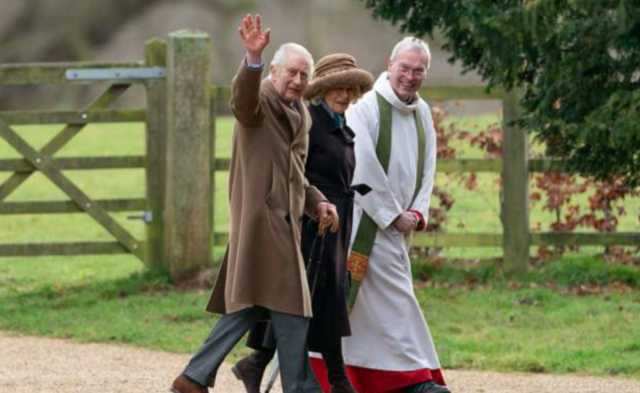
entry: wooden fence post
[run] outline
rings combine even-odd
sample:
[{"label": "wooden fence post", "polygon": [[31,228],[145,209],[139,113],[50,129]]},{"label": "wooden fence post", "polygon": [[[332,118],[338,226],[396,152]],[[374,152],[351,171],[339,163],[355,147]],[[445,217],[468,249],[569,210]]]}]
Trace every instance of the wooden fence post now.
[{"label": "wooden fence post", "polygon": [[215,100],[212,93],[213,88],[209,87],[210,107],[209,145],[210,153],[210,189],[211,193],[210,198],[210,211],[209,215],[210,219],[210,227],[211,261],[215,263],[214,254],[214,248],[216,244],[215,223],[215,212],[216,204],[215,206],[216,192],[215,184],[216,170],[216,154],[215,150],[216,130],[216,116],[217,96]]},{"label": "wooden fence post", "polygon": [[[168,269],[167,261],[164,257],[164,213],[166,166],[166,141],[167,137],[166,128],[166,83],[164,79],[152,79],[146,82],[147,96],[146,163],[146,194],[147,206],[146,211],[150,213],[151,222],[148,222],[146,233],[147,241],[145,260],[147,265],[152,268]],[[159,39],[154,39],[147,42],[145,48],[145,62],[148,67],[166,67],[166,45],[164,41]]]},{"label": "wooden fence post", "polygon": [[507,274],[516,275],[524,272],[529,260],[530,235],[529,218],[529,147],[527,132],[512,124],[513,120],[518,118],[520,114],[519,97],[518,91],[513,90],[505,93],[503,100],[503,196],[501,217],[503,225],[503,233],[504,269]]},{"label": "wooden fence post", "polygon": [[210,61],[209,54],[210,38],[206,33],[190,30],[182,30],[167,35],[167,114],[167,151],[165,211],[165,256],[168,260],[171,278],[174,282],[189,278],[211,264],[211,201],[211,179],[210,122],[209,71]]}]

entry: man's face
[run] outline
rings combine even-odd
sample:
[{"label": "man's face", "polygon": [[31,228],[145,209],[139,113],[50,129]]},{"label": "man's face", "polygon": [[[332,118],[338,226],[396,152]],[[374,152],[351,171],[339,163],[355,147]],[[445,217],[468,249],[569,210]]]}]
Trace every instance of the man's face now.
[{"label": "man's face", "polygon": [[394,91],[399,98],[403,101],[407,101],[414,96],[421,86],[427,75],[426,58],[422,52],[414,49],[406,49],[397,53],[396,60],[389,60],[388,65],[389,80]]},{"label": "man's face", "polygon": [[272,66],[271,69],[271,78],[274,86],[279,95],[286,101],[291,103],[301,98],[302,94],[308,83],[309,77],[310,66],[305,56],[301,54],[293,52],[287,53],[279,70]]}]

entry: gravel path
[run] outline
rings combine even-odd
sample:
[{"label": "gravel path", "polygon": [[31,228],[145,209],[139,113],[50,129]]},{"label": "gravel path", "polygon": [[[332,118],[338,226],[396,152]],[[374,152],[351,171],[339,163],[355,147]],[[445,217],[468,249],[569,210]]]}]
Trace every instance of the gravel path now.
[{"label": "gravel path", "polygon": [[[32,393],[36,392],[59,393],[133,393],[166,392],[170,382],[182,369],[189,356],[129,347],[103,344],[81,344],[55,339],[27,337],[0,331],[0,393]],[[488,372],[446,370],[445,376],[453,393],[594,393],[599,392],[640,393],[640,380],[567,376],[503,374]],[[241,384],[231,376],[229,365],[224,364],[219,373],[215,392],[244,393]],[[279,388],[273,392],[280,392]]]}]

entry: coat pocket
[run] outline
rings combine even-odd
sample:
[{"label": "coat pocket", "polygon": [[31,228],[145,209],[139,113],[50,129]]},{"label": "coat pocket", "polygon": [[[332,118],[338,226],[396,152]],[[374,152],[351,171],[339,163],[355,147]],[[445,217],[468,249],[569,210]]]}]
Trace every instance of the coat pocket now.
[{"label": "coat pocket", "polygon": [[278,172],[272,164],[270,173],[271,177],[269,184],[269,189],[266,196],[266,203],[269,208],[272,209],[282,208],[283,188],[282,182],[279,182],[280,177]]}]

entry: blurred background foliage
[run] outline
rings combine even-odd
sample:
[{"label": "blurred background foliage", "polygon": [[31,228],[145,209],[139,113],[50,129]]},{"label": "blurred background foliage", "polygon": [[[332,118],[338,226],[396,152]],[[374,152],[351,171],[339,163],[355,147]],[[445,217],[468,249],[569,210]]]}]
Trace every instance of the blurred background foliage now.
[{"label": "blurred background foliage", "polygon": [[[106,0],[0,0],[0,63],[64,61],[127,61],[144,59],[144,42],[187,27],[204,31],[212,36],[212,74],[215,85],[228,85],[244,53],[237,34],[237,26],[246,13],[260,13],[263,17],[263,25],[272,29],[272,42],[265,52],[265,57],[268,61],[281,43],[292,41],[304,44],[317,59],[332,52],[345,52],[356,56],[360,66],[376,74],[386,69],[386,62],[393,45],[403,37],[390,23],[373,19],[370,12],[358,0],[180,0]],[[0,88],[0,110],[13,109],[62,108],[78,107],[96,93],[81,87],[5,87]],[[437,37],[431,43],[434,59],[428,81],[431,85],[483,85],[481,78],[475,73],[462,76],[460,64],[452,65],[445,60],[451,55],[442,52]],[[487,103],[469,103],[470,111],[497,111],[499,102]],[[127,93],[129,101],[144,105],[143,93]]]},{"label": "blurred background foliage", "polygon": [[418,0],[363,0],[377,17],[398,24],[403,31],[420,36],[442,34],[445,48],[453,53],[451,60],[461,60],[465,70],[477,71],[490,85],[524,90],[523,105],[525,114],[522,124],[545,142],[547,155],[567,160],[567,169],[602,180],[621,175],[632,187],[640,184],[640,58],[640,2],[621,0],[510,0],[490,1],[472,0],[461,2],[438,0],[426,2]]}]

